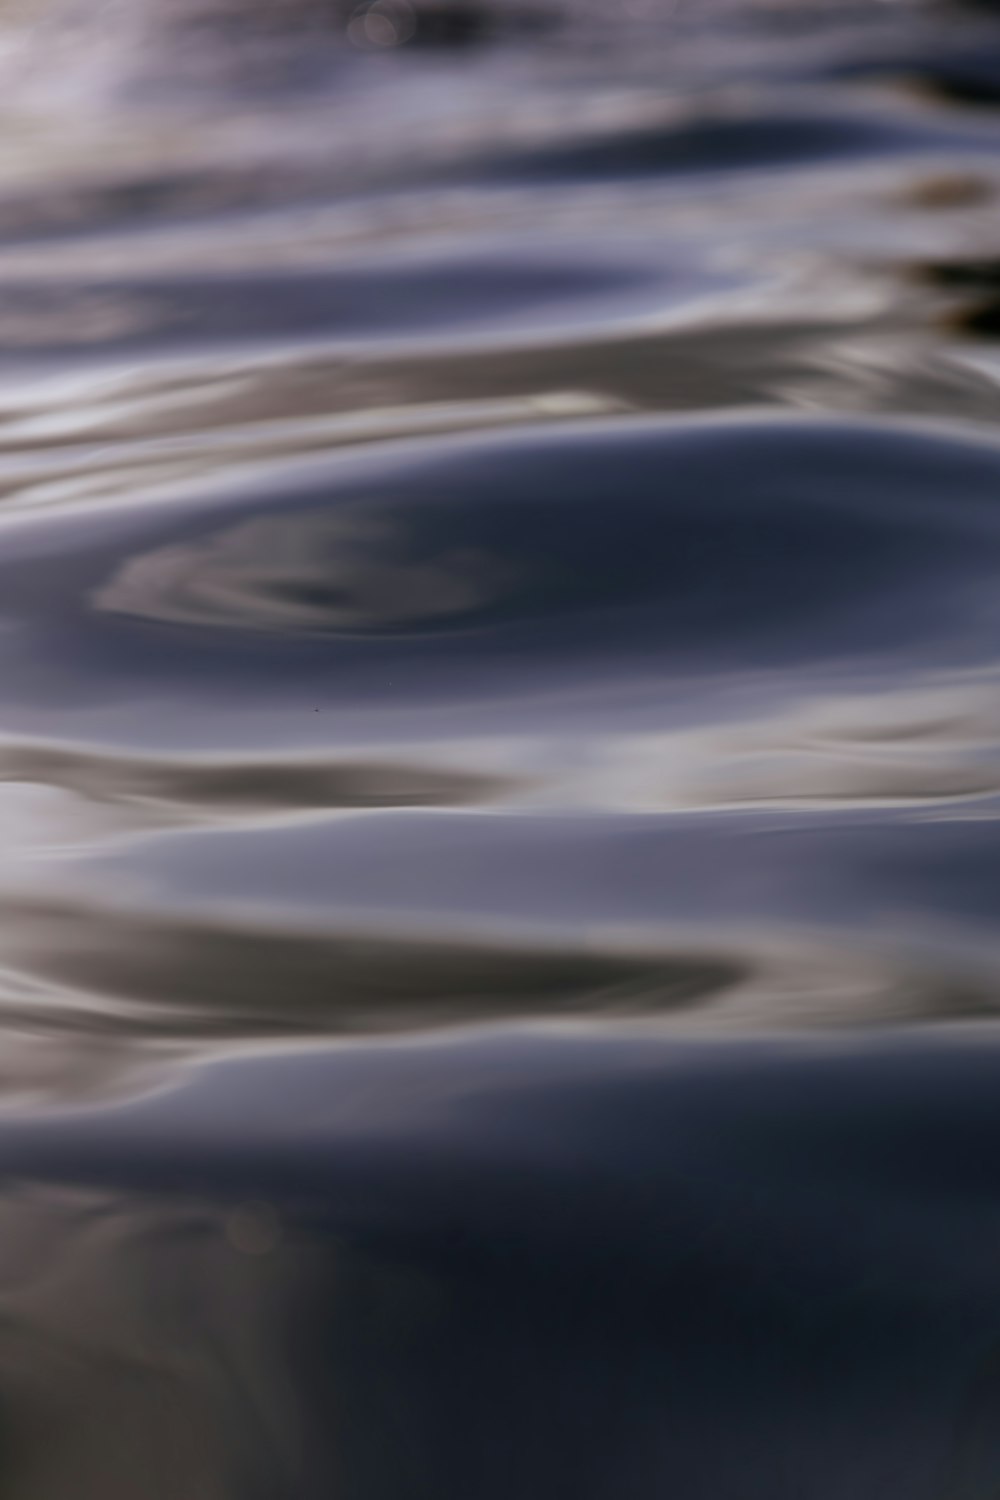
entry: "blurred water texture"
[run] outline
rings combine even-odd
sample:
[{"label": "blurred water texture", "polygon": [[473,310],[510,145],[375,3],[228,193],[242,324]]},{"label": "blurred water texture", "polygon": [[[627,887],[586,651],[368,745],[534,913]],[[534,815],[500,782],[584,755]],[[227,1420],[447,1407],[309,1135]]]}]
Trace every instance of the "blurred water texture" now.
[{"label": "blurred water texture", "polygon": [[981,1500],[1000,1491],[1000,942],[1000,217],[1000,18],[994,5],[927,0],[507,0],[5,0],[0,21],[0,1490],[12,1500],[313,1500],[612,1500]]}]

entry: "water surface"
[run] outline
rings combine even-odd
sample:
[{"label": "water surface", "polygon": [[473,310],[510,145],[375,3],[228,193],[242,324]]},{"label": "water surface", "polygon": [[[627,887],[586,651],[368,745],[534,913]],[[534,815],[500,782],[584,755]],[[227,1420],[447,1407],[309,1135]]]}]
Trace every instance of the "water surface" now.
[{"label": "water surface", "polygon": [[0,57],[7,120],[0,169],[0,1476],[15,1500],[507,1499],[978,1500],[1000,1490],[1000,947],[1000,386],[1000,32],[990,8],[876,4],[493,11],[383,0],[348,11],[138,1],[102,15],[56,0],[6,20]]}]

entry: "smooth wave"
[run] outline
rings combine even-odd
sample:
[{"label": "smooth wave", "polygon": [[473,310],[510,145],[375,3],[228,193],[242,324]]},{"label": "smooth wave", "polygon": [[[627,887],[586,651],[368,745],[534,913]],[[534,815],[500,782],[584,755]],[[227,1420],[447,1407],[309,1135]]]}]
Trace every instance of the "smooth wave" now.
[{"label": "smooth wave", "polygon": [[894,154],[962,149],[992,150],[997,137],[988,127],[961,126],[944,116],[934,123],[915,117],[846,110],[832,112],[713,114],[706,108],[703,117],[634,130],[525,153],[493,166],[494,175],[516,181],[565,181],[569,179],[624,179],[648,175],[705,174],[754,170],[764,171],[807,164],[844,163],[860,158],[883,158]]},{"label": "smooth wave", "polygon": [[[78,685],[127,672],[132,646],[141,640],[146,683],[198,657],[198,678],[216,662],[237,682],[247,627],[257,688],[263,687],[275,651],[286,669],[326,670],[335,659],[346,685],[352,666],[398,665],[412,652],[429,670],[443,629],[453,663],[472,652],[482,663],[531,642],[540,655],[654,654],[677,670],[696,660],[700,671],[743,663],[920,649],[921,641],[961,651],[963,623],[976,625],[976,654],[989,645],[990,581],[994,573],[996,455],[990,444],[922,436],[910,428],[775,420],[635,426],[403,451],[289,476],[276,493],[266,482],[222,497],[182,497],[170,505],[21,522],[4,536],[3,617],[19,658],[33,665],[35,695],[43,685],[46,661],[60,649],[73,658]],[[142,619],[172,626],[162,634],[135,633]]]},{"label": "smooth wave", "polygon": [[397,344],[422,336],[446,337],[452,329],[484,336],[492,329],[509,338],[520,330],[537,337],[569,326],[575,338],[590,323],[626,321],[735,283],[733,278],[707,267],[623,257],[617,266],[610,257],[542,246],[535,252],[515,247],[506,255],[493,245],[486,251],[472,247],[462,255],[419,256],[322,272],[299,269],[294,274],[190,276],[172,281],[115,279],[74,285],[8,281],[0,284],[0,356],[12,361],[44,358],[65,363],[74,356],[152,357],[177,350],[273,342],[306,353],[311,344],[379,340]]},{"label": "smooth wave", "polygon": [[129,1500],[146,1493],[196,1500],[559,1500],[979,1500],[996,1489],[999,948],[1000,698],[996,20],[966,5],[712,4],[608,7],[581,0],[533,31],[481,0],[246,3],[53,0],[47,23],[0,23],[0,1082],[0,1492],[14,1500]]}]

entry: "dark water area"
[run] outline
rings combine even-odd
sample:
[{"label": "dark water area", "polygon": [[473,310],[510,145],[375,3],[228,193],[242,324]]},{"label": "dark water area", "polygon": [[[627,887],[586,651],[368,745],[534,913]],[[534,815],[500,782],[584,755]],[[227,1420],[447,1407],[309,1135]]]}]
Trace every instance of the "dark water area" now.
[{"label": "dark water area", "polygon": [[995,1500],[1000,1492],[1000,19],[997,6],[880,0],[493,7],[465,0],[364,0],[358,5],[216,0],[23,1],[0,10],[0,1496],[41,1500]]}]

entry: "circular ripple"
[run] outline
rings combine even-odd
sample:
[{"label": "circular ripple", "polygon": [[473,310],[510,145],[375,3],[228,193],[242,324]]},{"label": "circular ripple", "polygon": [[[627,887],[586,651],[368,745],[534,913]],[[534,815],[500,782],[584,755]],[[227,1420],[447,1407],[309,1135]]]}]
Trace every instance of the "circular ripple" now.
[{"label": "circular ripple", "polygon": [[44,706],[46,730],[75,708],[141,695],[144,723],[159,698],[195,716],[203,703],[299,701],[343,707],[380,702],[483,700],[570,682],[617,691],[628,677],[705,683],[746,673],[947,666],[994,659],[1000,632],[996,584],[1000,574],[1000,451],[991,444],[919,434],[907,426],[780,419],[677,423],[619,422],[510,437],[393,446],[377,454],[288,468],[238,489],[91,514],[65,512],[8,528],[0,555],[0,652],[8,726],[21,708]]}]

